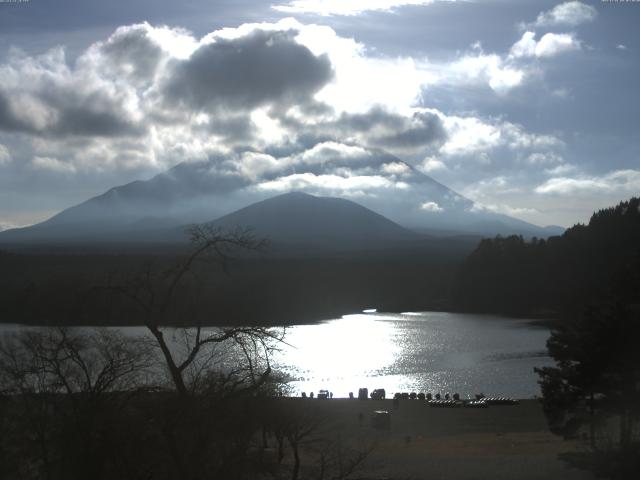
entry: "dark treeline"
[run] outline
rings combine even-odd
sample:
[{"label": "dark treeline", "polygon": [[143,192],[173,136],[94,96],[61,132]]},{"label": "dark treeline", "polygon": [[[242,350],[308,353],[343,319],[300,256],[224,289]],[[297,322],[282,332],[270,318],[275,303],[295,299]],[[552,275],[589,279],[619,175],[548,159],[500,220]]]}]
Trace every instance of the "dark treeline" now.
[{"label": "dark treeline", "polygon": [[488,312],[523,315],[541,314],[562,315],[568,311],[580,311],[589,305],[609,302],[613,296],[627,305],[640,301],[640,199],[633,198],[614,207],[601,210],[593,214],[587,226],[579,224],[569,229],[561,236],[527,241],[520,236],[500,237],[482,240],[476,249],[466,260],[458,273],[453,290],[453,307],[463,311]]},{"label": "dark treeline", "polygon": [[[457,268],[475,244],[472,240],[466,240],[453,248],[437,251],[426,249],[400,252],[386,251],[313,256],[279,257],[271,255],[268,245],[263,252],[236,256],[227,263],[226,270],[203,260],[194,265],[194,274],[185,279],[176,293],[167,322],[174,324],[198,324],[221,325],[247,324],[276,325],[311,322],[369,308],[390,311],[441,309],[448,308],[451,285]],[[140,325],[140,307],[123,296],[114,294],[114,286],[130,287],[144,281],[147,276],[154,276],[154,288],[157,296],[162,295],[167,286],[157,273],[172,269],[184,257],[177,254],[130,254],[8,253],[0,253],[0,322],[48,325]]]}]

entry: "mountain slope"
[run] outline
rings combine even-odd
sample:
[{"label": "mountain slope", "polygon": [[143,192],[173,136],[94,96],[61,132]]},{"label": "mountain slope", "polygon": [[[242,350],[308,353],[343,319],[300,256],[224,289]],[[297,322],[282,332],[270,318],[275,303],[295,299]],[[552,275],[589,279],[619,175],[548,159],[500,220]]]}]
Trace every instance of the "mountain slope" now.
[{"label": "mountain slope", "polygon": [[340,249],[355,249],[390,248],[398,244],[420,239],[419,235],[354,202],[340,198],[318,197],[300,192],[292,192],[258,202],[215,220],[212,224],[225,229],[232,229],[236,227],[251,227],[257,236],[268,238],[271,242],[281,245],[301,245]]},{"label": "mountain slope", "polygon": [[[325,177],[332,179],[339,178],[346,181],[355,178],[372,179],[381,184],[378,190],[357,190],[353,192],[316,183],[288,186],[282,179],[295,178],[296,174],[285,177],[267,173],[260,181],[270,188],[255,188],[255,181],[246,176],[223,170],[224,159],[214,158],[207,161],[182,163],[146,181],[138,181],[112,188],[104,193],[63,211],[44,222],[30,227],[0,232],[0,243],[81,243],[122,241],[133,242],[154,242],[162,238],[162,232],[190,223],[206,222],[283,192],[297,190],[331,196],[355,195],[361,205],[415,231],[434,233],[441,231],[487,236],[512,234],[545,237],[560,231],[545,229],[518,219],[478,208],[474,203],[393,156],[379,150],[361,149],[367,153],[367,176],[358,177],[355,162],[347,156],[332,158],[334,173]],[[302,176],[318,179],[325,173],[317,166],[310,165]]]}]

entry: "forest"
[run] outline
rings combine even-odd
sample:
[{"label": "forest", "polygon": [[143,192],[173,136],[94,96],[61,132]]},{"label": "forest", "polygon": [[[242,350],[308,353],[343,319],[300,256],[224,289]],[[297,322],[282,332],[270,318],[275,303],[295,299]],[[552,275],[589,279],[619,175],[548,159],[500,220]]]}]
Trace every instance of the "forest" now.
[{"label": "forest", "polygon": [[452,306],[459,311],[503,313],[511,315],[561,317],[567,312],[581,310],[590,305],[609,302],[614,298],[626,304],[637,304],[640,299],[640,199],[636,197],[610,208],[606,208],[594,213],[587,225],[578,224],[569,229],[561,236],[527,240],[520,236],[497,237],[492,239],[483,239],[458,270],[452,289]]},{"label": "forest", "polygon": [[[422,248],[335,253],[306,251],[285,256],[272,254],[271,244],[264,243],[259,250],[235,248],[223,266],[200,258],[193,266],[193,271],[175,293],[171,314],[165,320],[167,324],[238,325],[282,325],[312,322],[373,308],[383,311],[443,310],[448,307],[451,285],[457,268],[475,246],[478,238],[470,237],[432,243]],[[128,290],[152,279],[154,295],[161,298],[168,286],[164,275],[181,263],[191,250],[186,247],[179,250],[176,246],[173,250],[123,253],[96,251],[78,251],[56,250],[0,252],[0,322],[39,325],[140,325],[142,313],[139,306],[114,291],[118,288]]]}]

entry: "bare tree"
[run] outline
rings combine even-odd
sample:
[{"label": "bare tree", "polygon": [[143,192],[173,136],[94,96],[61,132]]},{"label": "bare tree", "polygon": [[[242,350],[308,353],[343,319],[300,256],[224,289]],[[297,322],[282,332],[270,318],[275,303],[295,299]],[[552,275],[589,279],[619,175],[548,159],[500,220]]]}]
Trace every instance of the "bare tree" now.
[{"label": "bare tree", "polygon": [[[151,364],[151,353],[137,339],[125,338],[121,333],[102,329],[83,331],[79,329],[43,328],[25,330],[4,336],[0,341],[0,388],[6,396],[5,406],[9,421],[4,423],[5,434],[0,439],[0,452],[7,451],[5,455],[12,471],[3,472],[9,479],[14,475],[18,478],[99,478],[106,464],[104,452],[107,444],[111,445],[109,435],[97,434],[112,429],[118,417],[130,400],[134,391],[144,385],[144,372]],[[70,452],[79,457],[76,461],[69,462]]]},{"label": "bare tree", "polygon": [[[206,224],[191,226],[188,231],[191,241],[191,250],[169,268],[158,270],[149,265],[136,277],[120,285],[103,287],[128,299],[141,311],[143,323],[154,339],[175,389],[181,395],[186,395],[205,385],[212,386],[211,369],[227,363],[222,370],[218,369],[215,384],[227,391],[234,391],[240,388],[256,388],[265,381],[271,372],[269,358],[275,343],[282,340],[284,332],[258,326],[216,327],[204,327],[196,312],[200,299],[212,293],[204,290],[205,282],[201,279],[213,270],[229,273],[229,263],[238,251],[261,252],[267,244],[265,240],[256,238],[250,229],[243,228],[227,231]],[[208,317],[204,323],[211,325],[221,325],[221,319]],[[167,327],[171,325],[186,325],[181,328],[173,329],[169,339]],[[230,354],[233,345],[236,353]]]},{"label": "bare tree", "polygon": [[154,401],[154,421],[158,429],[155,437],[163,442],[156,450],[166,452],[161,461],[166,463],[163,469],[170,477],[192,479],[223,473],[227,478],[244,477],[251,462],[247,462],[252,445],[262,425],[259,408],[253,398],[263,391],[271,375],[270,357],[285,331],[256,326],[209,327],[224,324],[224,319],[216,316],[215,304],[203,313],[203,305],[216,293],[213,279],[220,273],[229,274],[229,265],[239,252],[252,254],[263,249],[267,242],[256,238],[249,229],[238,229],[228,232],[206,225],[190,227],[191,249],[172,264],[163,268],[149,264],[136,275],[100,288],[114,295],[113,299],[126,299],[138,309],[140,319],[150,334],[146,339],[155,345],[176,396],[159,396]]},{"label": "bare tree", "polygon": [[[274,399],[266,405],[270,422],[268,431],[277,441],[276,462],[280,469],[290,468],[290,479],[295,480],[302,477],[309,478],[339,480],[347,478],[358,470],[374,449],[375,444],[362,437],[354,438],[351,432],[344,429],[344,425],[332,420],[328,412],[329,404],[322,402],[315,404],[312,400],[292,399]],[[287,462],[285,454],[290,456]]]},{"label": "bare tree", "polygon": [[341,436],[339,436],[325,443],[319,455],[317,479],[322,480],[328,479],[335,480],[342,480],[347,478],[352,474],[356,472],[375,449],[375,443],[362,443],[354,447],[348,445]]}]

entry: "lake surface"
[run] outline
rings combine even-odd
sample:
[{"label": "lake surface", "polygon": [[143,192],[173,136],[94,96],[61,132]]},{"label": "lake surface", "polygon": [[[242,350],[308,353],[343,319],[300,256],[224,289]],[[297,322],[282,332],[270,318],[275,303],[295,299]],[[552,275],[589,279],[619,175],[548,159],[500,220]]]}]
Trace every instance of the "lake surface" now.
[{"label": "lake surface", "polygon": [[[553,365],[552,360],[547,356],[545,343],[549,335],[549,329],[531,325],[527,320],[485,315],[438,312],[402,313],[403,314],[369,313],[350,315],[316,324],[287,327],[285,340],[287,345],[282,345],[272,360],[272,365],[292,378],[290,394],[298,396],[302,393],[327,389],[337,397],[347,397],[350,391],[357,395],[359,387],[366,387],[371,391],[376,388],[385,388],[388,396],[396,392],[460,393],[463,398],[482,392],[489,396],[503,395],[519,398],[530,398],[540,394],[534,367]],[[120,329],[128,336],[148,336],[145,327],[125,327]],[[14,331],[24,327],[0,324],[0,333]]]},{"label": "lake surface", "polygon": [[549,335],[549,329],[531,325],[530,321],[495,316],[438,312],[395,314],[371,313],[346,316],[314,325],[295,326],[287,330],[286,340],[289,345],[276,355],[275,363],[296,381],[292,381],[293,394],[328,389],[338,397],[346,397],[350,391],[357,395],[358,387],[385,388],[387,395],[397,392],[459,393],[463,398],[481,392],[488,396],[501,395],[519,398],[530,398],[540,394],[534,367],[553,365],[552,360],[547,356],[545,343]]}]

